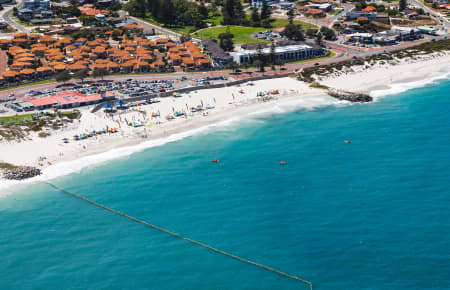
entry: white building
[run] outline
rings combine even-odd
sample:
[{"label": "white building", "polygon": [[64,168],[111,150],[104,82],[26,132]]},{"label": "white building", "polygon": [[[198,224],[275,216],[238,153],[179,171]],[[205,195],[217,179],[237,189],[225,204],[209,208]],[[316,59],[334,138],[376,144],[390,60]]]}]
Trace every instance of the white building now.
[{"label": "white building", "polygon": [[[275,54],[277,58],[286,62],[312,58],[322,53],[322,49],[319,47],[314,47],[309,45],[303,44],[296,45],[291,45],[276,47],[275,50]],[[238,51],[231,53],[234,61],[239,64],[246,63],[253,63],[254,57],[258,54],[258,50],[248,50],[242,49]],[[267,59],[271,53],[271,47],[261,49],[261,52]]]}]

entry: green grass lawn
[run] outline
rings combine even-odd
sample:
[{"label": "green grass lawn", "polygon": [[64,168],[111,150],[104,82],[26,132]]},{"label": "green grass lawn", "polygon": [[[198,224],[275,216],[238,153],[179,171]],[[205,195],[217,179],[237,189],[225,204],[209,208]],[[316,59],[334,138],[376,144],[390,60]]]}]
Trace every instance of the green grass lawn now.
[{"label": "green grass lawn", "polygon": [[[268,42],[268,41],[257,39],[252,37],[252,34],[262,31],[268,30],[272,28],[254,27],[230,26],[230,32],[234,35],[234,39],[233,39],[235,43],[245,43],[264,42]],[[226,27],[212,27],[195,32],[192,35],[197,38],[204,40],[209,39],[217,39],[218,35],[226,31]],[[289,23],[287,19],[277,19],[273,19],[272,24],[273,28],[280,28],[285,26]],[[301,26],[301,28],[305,31],[309,28],[317,28],[316,26],[311,24],[299,21],[295,21],[294,23]]]},{"label": "green grass lawn", "polygon": [[[236,43],[245,43],[260,42],[264,41],[251,37],[252,33],[253,34],[266,29],[260,28],[249,27],[235,26],[229,26],[231,32],[234,36],[233,41]],[[199,38],[203,40],[208,40],[217,39],[219,34],[226,32],[226,27],[212,27],[210,28],[195,32],[192,34],[194,37]]]},{"label": "green grass lawn", "polygon": [[344,9],[342,8],[338,8],[333,10],[327,13],[330,15],[334,15],[340,11]]},{"label": "green grass lawn", "polygon": [[28,83],[20,85],[4,88],[0,88],[0,91],[3,91],[18,88],[30,86],[42,84],[55,82],[55,79],[48,79],[50,80],[35,81],[37,82]]},{"label": "green grass lawn", "polygon": [[11,122],[11,120],[14,124],[18,124],[20,121],[21,120],[23,121],[27,120],[31,121],[32,120],[32,116],[35,116],[35,114],[25,114],[21,115],[9,116],[4,117],[0,117],[0,122],[1,124],[2,120],[5,125],[9,125]]}]

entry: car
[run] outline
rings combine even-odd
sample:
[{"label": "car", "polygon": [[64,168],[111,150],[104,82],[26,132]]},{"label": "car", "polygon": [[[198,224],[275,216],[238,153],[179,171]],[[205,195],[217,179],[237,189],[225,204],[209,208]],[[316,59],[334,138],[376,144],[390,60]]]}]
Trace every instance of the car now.
[{"label": "car", "polygon": [[316,66],[321,65],[318,63],[313,64]]},{"label": "car", "polygon": [[285,68],[283,67],[278,70],[283,71],[288,70]]},{"label": "car", "polygon": [[239,69],[237,69],[236,68],[235,72],[239,73],[243,71]]}]

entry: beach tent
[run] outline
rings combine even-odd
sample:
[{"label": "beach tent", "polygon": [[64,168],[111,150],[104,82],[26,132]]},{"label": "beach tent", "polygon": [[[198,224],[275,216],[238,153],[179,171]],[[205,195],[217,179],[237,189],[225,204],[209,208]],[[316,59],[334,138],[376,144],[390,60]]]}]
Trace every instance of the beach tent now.
[{"label": "beach tent", "polygon": [[111,109],[112,107],[112,105],[108,103],[107,103],[103,105],[102,108],[107,109]]},{"label": "beach tent", "polygon": [[117,100],[119,101],[115,101],[114,104],[114,105],[122,107],[120,106],[123,106],[125,103],[121,100]]}]

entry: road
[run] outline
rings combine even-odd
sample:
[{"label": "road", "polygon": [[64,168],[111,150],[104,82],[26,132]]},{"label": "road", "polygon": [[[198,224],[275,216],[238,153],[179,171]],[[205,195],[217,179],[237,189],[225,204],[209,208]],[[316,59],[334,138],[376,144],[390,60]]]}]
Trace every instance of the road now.
[{"label": "road", "polygon": [[441,21],[441,23],[446,27],[444,28],[450,29],[450,21],[449,21],[439,13],[436,12],[432,9],[425,5],[421,2],[418,0],[409,0],[409,3],[422,8],[425,12],[430,13],[430,15],[435,17],[436,18]]},{"label": "road", "polygon": [[[342,17],[346,15],[348,11],[351,11],[355,6],[351,4],[343,4],[344,9],[340,12],[327,18],[311,18],[297,15],[294,19],[294,20],[301,21],[315,25],[320,27],[323,26],[331,27],[334,22],[338,20]],[[277,13],[278,14],[272,14],[272,17],[277,18],[283,19],[287,19],[288,17],[285,13],[281,14]]]},{"label": "road", "polygon": [[22,32],[28,32],[28,30],[23,26],[12,20],[10,17],[13,11],[14,6],[19,7],[23,4],[23,0],[19,0],[17,4],[15,5],[9,6],[5,6],[4,10],[0,11],[0,18],[2,18],[4,22],[8,23],[11,27],[15,28],[17,31]]},{"label": "road", "polygon": [[169,29],[164,28],[150,23],[142,20],[138,18],[132,16],[128,16],[129,18],[133,20],[139,24],[143,25],[151,29],[153,29],[160,34],[161,34],[173,37],[177,37],[181,36],[180,34],[173,31]]},{"label": "road", "polygon": [[[374,49],[359,49],[352,47],[351,48],[332,42],[324,42],[328,46],[337,54],[333,58],[314,59],[299,63],[285,64],[286,71],[268,71],[264,73],[258,72],[254,69],[248,70],[252,72],[251,77],[266,75],[292,73],[299,69],[314,66],[317,64],[324,65],[335,63],[352,59],[354,57],[364,57],[376,54],[403,49],[430,41],[431,37],[427,37],[427,38],[412,42],[405,42],[398,45],[385,47]],[[191,80],[208,76],[225,76],[230,79],[240,79],[250,77],[245,74],[237,75],[233,75],[231,70],[226,70],[222,71],[200,72],[183,72],[155,74],[141,75],[125,75],[107,76],[106,79],[117,81],[123,81],[132,78],[132,79],[145,80],[166,79],[179,80],[183,77]],[[0,97],[7,96],[12,93],[19,97],[24,96],[29,90],[41,90],[53,88],[59,83],[49,83],[6,90],[0,93]],[[435,39],[438,40],[448,37],[447,35],[443,36],[432,37]]]},{"label": "road", "polygon": [[345,8],[344,9],[334,15],[333,15],[326,20],[330,22],[331,22],[331,24],[338,20],[342,17],[346,15],[347,13],[348,12],[354,9],[355,7],[354,5],[345,3],[341,5]]}]

